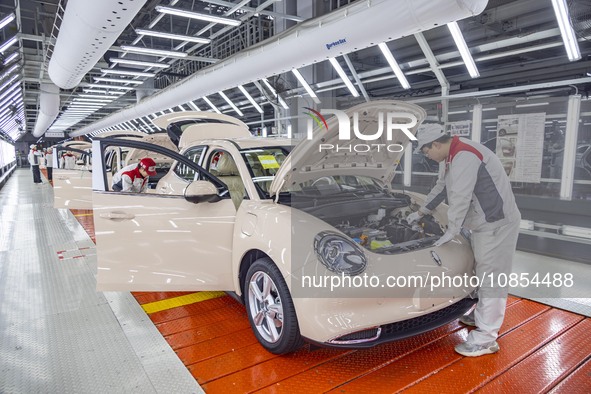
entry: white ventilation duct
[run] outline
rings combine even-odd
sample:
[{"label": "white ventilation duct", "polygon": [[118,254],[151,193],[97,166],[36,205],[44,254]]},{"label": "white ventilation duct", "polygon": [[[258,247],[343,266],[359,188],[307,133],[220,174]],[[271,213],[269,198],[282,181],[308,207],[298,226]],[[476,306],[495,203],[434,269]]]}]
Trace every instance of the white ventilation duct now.
[{"label": "white ventilation duct", "polygon": [[104,54],[109,49],[145,3],[147,0],[102,0],[98,1],[78,0],[68,0],[53,53],[48,68],[48,73],[51,79],[55,84],[64,89],[71,89],[77,86],[87,72],[91,70]]},{"label": "white ventilation duct", "polygon": [[280,34],[209,67],[202,69],[191,76],[143,100],[139,103],[82,128],[69,135],[74,136],[82,135],[185,103],[204,96],[285,72],[358,50],[436,27],[454,21],[481,13],[487,5],[488,0],[374,0],[356,2],[326,15],[306,21]]},{"label": "white ventilation duct", "polygon": [[56,118],[59,112],[60,106],[60,90],[58,86],[50,83],[42,83],[40,87],[39,110],[33,132],[34,137],[39,137],[43,135]]}]

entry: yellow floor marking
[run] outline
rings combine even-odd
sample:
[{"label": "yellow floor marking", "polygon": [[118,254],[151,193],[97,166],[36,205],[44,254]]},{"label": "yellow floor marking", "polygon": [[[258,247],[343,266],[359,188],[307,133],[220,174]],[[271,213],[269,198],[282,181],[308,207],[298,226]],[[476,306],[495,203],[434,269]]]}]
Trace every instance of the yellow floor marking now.
[{"label": "yellow floor marking", "polygon": [[76,217],[83,216],[92,216],[93,214],[94,213],[90,213],[86,214],[77,214],[73,215]]},{"label": "yellow floor marking", "polygon": [[216,291],[204,291],[190,294],[159,301],[149,303],[141,305],[144,310],[147,314],[151,314],[157,312],[203,301],[210,299],[221,297],[226,295],[226,292]]}]

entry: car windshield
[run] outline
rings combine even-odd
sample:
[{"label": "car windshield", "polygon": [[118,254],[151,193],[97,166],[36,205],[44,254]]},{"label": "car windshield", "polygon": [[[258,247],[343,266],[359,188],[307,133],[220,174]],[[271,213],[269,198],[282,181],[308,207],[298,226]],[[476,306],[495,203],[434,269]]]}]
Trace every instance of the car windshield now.
[{"label": "car windshield", "polygon": [[240,152],[248,168],[253,181],[261,198],[270,198],[268,191],[270,185],[279,168],[289,153],[291,147],[287,146],[285,147],[266,147],[245,149]]},{"label": "car windshield", "polygon": [[[294,193],[305,197],[322,196],[341,194],[343,195],[382,192],[383,189],[379,182],[372,178],[364,176],[344,175],[335,175],[333,176],[323,176],[313,180],[308,181],[299,185],[293,185],[288,188],[284,187],[281,194],[286,195]],[[241,154],[248,168],[254,184],[261,198],[271,198],[268,191],[275,175],[284,161],[292,147],[288,146],[284,147],[267,147],[242,150]]]}]

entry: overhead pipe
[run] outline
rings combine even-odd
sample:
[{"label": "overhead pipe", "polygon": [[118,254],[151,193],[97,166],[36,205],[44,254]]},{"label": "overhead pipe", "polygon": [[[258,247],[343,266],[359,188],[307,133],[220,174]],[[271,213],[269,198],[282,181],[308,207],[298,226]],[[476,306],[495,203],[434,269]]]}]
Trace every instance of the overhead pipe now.
[{"label": "overhead pipe", "polygon": [[486,8],[487,0],[373,0],[356,2],[323,16],[308,20],[296,26],[213,65],[198,71],[191,76],[159,92],[147,97],[137,104],[119,111],[101,120],[86,126],[70,134],[75,137],[160,111],[165,108],[172,108],[195,99],[262,79],[312,64],[378,44],[427,30],[454,21],[479,14]]},{"label": "overhead pipe", "polygon": [[55,120],[59,113],[60,105],[60,91],[59,87],[51,83],[42,83],[40,87],[39,110],[33,132],[34,137],[41,137]]},{"label": "overhead pipe", "polygon": [[53,53],[48,68],[49,77],[55,84],[63,89],[71,89],[77,86],[85,75],[90,71],[112,45],[146,2],[146,0],[103,0],[99,1],[77,0],[68,0]]}]

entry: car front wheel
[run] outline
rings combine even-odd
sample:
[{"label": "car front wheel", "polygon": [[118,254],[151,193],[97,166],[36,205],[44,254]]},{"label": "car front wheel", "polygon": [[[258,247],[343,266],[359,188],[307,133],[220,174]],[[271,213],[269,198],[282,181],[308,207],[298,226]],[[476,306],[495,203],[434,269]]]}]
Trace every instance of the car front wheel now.
[{"label": "car front wheel", "polygon": [[284,354],[297,350],[303,343],[300,333],[294,306],[287,286],[277,266],[268,258],[257,259],[250,267],[245,278],[245,304],[251,326],[259,342],[270,352],[276,354]]}]

